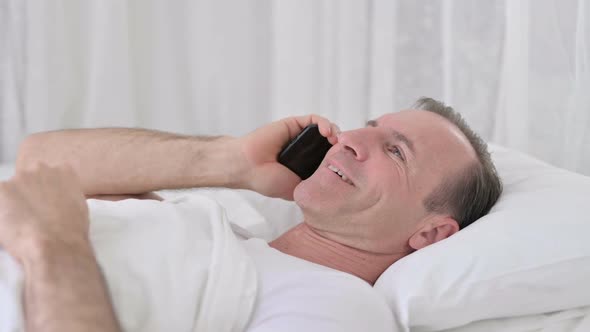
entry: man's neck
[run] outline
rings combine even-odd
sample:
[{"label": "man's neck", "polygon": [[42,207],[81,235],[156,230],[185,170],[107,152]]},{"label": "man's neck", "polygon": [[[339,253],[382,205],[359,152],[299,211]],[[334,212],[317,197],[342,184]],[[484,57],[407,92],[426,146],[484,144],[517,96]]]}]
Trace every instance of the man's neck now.
[{"label": "man's neck", "polygon": [[300,223],[273,241],[269,243],[270,246],[286,254],[293,256],[318,264],[322,265],[354,275],[364,280],[373,285],[379,276],[392,264],[405,255],[401,254],[377,254],[344,245],[320,235],[304,223]]}]

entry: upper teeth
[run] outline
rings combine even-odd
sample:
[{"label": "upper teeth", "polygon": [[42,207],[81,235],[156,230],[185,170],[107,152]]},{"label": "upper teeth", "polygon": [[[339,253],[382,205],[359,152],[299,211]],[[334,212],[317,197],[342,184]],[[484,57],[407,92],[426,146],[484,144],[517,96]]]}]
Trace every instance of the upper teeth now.
[{"label": "upper teeth", "polygon": [[332,165],[328,165],[328,168],[339,175],[344,181],[352,185],[352,183],[338,168]]}]

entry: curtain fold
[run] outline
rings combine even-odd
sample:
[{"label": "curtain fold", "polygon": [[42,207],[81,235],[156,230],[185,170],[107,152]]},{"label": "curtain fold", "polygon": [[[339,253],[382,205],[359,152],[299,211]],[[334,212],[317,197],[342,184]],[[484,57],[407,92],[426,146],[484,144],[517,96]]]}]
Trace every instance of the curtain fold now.
[{"label": "curtain fold", "polygon": [[243,134],[264,123],[290,115],[316,113],[328,117],[347,130],[363,125],[366,120],[410,106],[420,95],[432,96],[453,105],[485,139],[529,153],[550,163],[590,175],[590,22],[590,6],[583,0],[495,0],[491,1],[447,0],[431,2],[375,0],[355,1],[322,0],[248,1],[210,0],[110,0],[72,1],[0,0],[0,160],[14,161],[19,141],[31,132],[73,127],[138,126],[190,134]]},{"label": "curtain fold", "polygon": [[24,103],[26,98],[24,94],[25,63],[25,55],[24,38],[20,38],[26,27],[25,11],[25,3],[15,0],[0,1],[0,160],[10,158],[14,153],[26,129],[26,125],[24,117]]}]

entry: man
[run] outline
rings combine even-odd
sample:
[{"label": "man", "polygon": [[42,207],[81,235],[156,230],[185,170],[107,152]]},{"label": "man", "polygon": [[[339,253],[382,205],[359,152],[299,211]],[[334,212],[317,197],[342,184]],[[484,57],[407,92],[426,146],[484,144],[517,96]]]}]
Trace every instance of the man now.
[{"label": "man", "polygon": [[[450,236],[488,212],[501,193],[501,185],[485,145],[451,109],[431,99],[423,98],[416,105],[416,109],[385,115],[369,122],[365,128],[339,133],[337,126],[318,116],[294,117],[275,122],[242,137],[197,138],[143,130],[125,129],[76,130],[35,134],[24,141],[17,163],[17,172],[13,179],[0,185],[0,244],[21,262],[26,275],[25,296],[28,330],[91,331],[116,331],[119,327],[88,238],[88,219],[84,196],[111,195],[142,195],[159,189],[213,186],[250,189],[265,195],[295,200],[303,212],[305,221],[268,244],[283,254],[355,276],[372,285],[386,268],[402,257]],[[317,123],[321,132],[334,145],[314,174],[304,182],[275,160],[283,145],[310,123]],[[40,167],[39,162],[50,164],[67,163],[71,169]],[[274,280],[262,276],[263,295],[272,293],[263,287]],[[271,318],[255,315],[253,325]],[[277,307],[263,302],[260,307],[271,308]],[[263,270],[264,259],[257,262]],[[325,310],[321,305],[313,310]]]}]

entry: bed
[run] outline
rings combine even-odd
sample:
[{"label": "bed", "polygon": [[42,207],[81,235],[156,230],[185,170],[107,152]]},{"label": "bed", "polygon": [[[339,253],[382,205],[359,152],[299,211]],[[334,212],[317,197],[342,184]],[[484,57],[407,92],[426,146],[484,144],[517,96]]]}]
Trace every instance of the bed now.
[{"label": "bed", "polygon": [[[590,331],[590,218],[586,208],[590,201],[590,178],[552,166],[518,152],[497,146],[491,146],[492,155],[505,186],[505,190],[500,200],[488,215],[450,238],[416,252],[395,263],[378,280],[373,289],[383,298],[383,302],[392,315],[396,331],[405,332],[438,331],[471,332],[490,331],[523,332],[527,331],[578,332]],[[294,203],[265,197],[249,191],[214,188],[160,192],[167,200],[194,195],[206,195],[223,206],[234,232],[243,238],[256,237],[271,240],[301,220],[301,213]],[[12,165],[1,165],[0,178],[7,178],[12,172]]]}]

